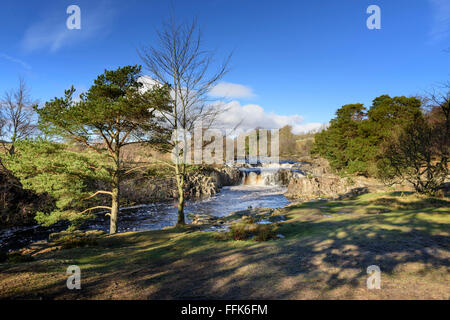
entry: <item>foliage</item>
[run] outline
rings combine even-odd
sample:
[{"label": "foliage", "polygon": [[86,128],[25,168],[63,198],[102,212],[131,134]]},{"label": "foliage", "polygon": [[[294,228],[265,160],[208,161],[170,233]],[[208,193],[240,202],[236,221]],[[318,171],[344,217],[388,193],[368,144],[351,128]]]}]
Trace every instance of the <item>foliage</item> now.
[{"label": "foliage", "polygon": [[93,152],[81,153],[68,150],[66,145],[38,139],[20,141],[16,143],[16,152],[14,156],[6,155],[2,158],[5,165],[20,181],[25,189],[30,189],[38,193],[45,193],[55,199],[55,209],[48,212],[38,212],[35,218],[37,222],[46,225],[50,225],[62,219],[71,221],[75,225],[88,216],[79,214],[79,211],[85,207],[83,200],[91,193],[96,181],[101,180],[108,183],[111,179],[108,170],[108,163],[112,163],[106,157]]},{"label": "foliage", "polygon": [[36,211],[45,211],[52,210],[54,203],[53,199],[47,194],[39,194],[29,189],[24,189],[19,179],[12,174],[5,166],[2,160],[4,156],[0,156],[0,228],[21,225],[28,225],[35,222],[34,218]]},{"label": "foliage", "polygon": [[296,153],[297,152],[297,148],[296,137],[292,132],[292,126],[288,125],[287,125],[280,129],[279,134],[279,141],[280,155],[291,155]]},{"label": "foliage", "polygon": [[440,100],[433,99],[436,104],[431,107],[429,111],[425,113],[425,117],[417,117],[410,123],[405,126],[398,129],[391,139],[384,142],[381,149],[380,159],[378,163],[379,171],[379,177],[388,182],[393,182],[405,180],[412,184],[417,192],[431,195],[435,194],[448,176],[449,172],[448,167],[448,159],[450,152],[449,121],[449,102],[447,93],[447,98]]},{"label": "foliage", "polygon": [[155,113],[161,107],[167,107],[169,100],[167,86],[156,86],[151,90],[142,90],[143,84],[139,81],[141,66],[125,66],[112,71],[107,70],[97,78],[87,93],[80,96],[81,100],[77,102],[73,101],[74,88],[65,91],[65,98],[56,98],[46,103],[45,107],[36,109],[40,117],[39,122],[46,133],[50,133],[83,143],[92,149],[100,150],[100,146],[93,146],[97,143],[105,142],[107,148],[113,148],[113,137],[120,139],[123,143],[138,139],[154,132],[161,129],[158,125]]},{"label": "foliage", "polygon": [[386,94],[374,99],[372,105],[368,111],[363,104],[351,104],[342,106],[336,113],[336,117],[330,121],[330,125],[327,130],[322,131],[316,135],[314,145],[312,150],[313,154],[321,155],[328,160],[332,168],[338,171],[343,171],[349,173],[368,175],[376,175],[376,164],[380,146],[385,140],[389,140],[393,132],[394,128],[401,127],[415,119],[421,117],[421,101],[414,97],[409,98],[405,97],[391,97]]},{"label": "foliage", "polygon": [[84,234],[80,233],[76,233],[76,231],[62,236],[54,240],[53,243],[56,245],[61,246],[62,249],[69,249],[81,247],[90,247],[95,246],[98,244],[97,239],[97,237]]},{"label": "foliage", "polygon": [[257,224],[250,219],[231,225],[231,226],[229,231],[216,234],[216,240],[247,240],[252,239],[259,242],[264,241],[272,240],[277,238],[275,231],[276,226],[272,224]]},{"label": "foliage", "polygon": [[171,100],[168,85],[156,85],[150,90],[144,90],[141,80],[141,66],[126,66],[113,70],[106,70],[103,74],[99,75],[87,93],[80,95],[80,101],[73,101],[74,88],[65,91],[65,98],[56,98],[46,103],[44,107],[35,109],[39,115],[39,123],[43,131],[82,144],[100,154],[105,154],[112,162],[102,169],[109,170],[111,181],[111,190],[97,190],[91,197],[101,194],[111,196],[111,206],[96,206],[85,210],[107,209],[110,213],[110,233],[117,233],[117,218],[119,211],[120,183],[125,173],[124,166],[124,160],[121,156],[122,148],[130,144],[143,142],[160,143],[167,139],[168,133],[161,125],[162,119],[157,115],[164,111],[170,111]]}]

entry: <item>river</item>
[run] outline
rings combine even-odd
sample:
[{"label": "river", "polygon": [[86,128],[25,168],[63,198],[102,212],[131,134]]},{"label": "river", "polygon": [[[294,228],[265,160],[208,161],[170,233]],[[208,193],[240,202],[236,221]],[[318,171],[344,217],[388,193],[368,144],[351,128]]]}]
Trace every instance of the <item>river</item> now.
[{"label": "river", "polygon": [[[247,209],[250,207],[263,207],[278,208],[286,206],[289,202],[283,194],[287,188],[274,185],[265,185],[251,183],[228,187],[223,187],[219,193],[207,199],[195,201],[188,201],[185,210],[186,215],[189,213],[208,214],[214,216],[225,216],[234,211]],[[177,211],[175,203],[154,203],[156,204],[143,205],[130,208],[125,208],[119,213],[118,232],[153,230],[175,225],[177,220]],[[18,227],[0,230],[0,251],[6,251],[12,249],[19,249],[35,241],[48,239],[48,235],[53,232],[64,230],[67,226],[66,224],[61,224],[51,227],[32,226],[26,227]],[[109,217],[102,215],[98,215],[96,219],[88,221],[82,229],[87,230],[103,230],[107,232],[109,229]]]}]

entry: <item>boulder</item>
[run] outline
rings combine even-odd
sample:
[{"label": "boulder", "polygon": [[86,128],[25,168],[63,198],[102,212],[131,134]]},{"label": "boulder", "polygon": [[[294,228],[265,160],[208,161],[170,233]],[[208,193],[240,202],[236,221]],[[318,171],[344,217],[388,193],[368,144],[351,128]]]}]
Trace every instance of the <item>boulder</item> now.
[{"label": "boulder", "polygon": [[191,214],[190,217],[192,220],[192,224],[197,225],[209,224],[213,224],[216,223],[218,218],[213,216],[202,214]]}]

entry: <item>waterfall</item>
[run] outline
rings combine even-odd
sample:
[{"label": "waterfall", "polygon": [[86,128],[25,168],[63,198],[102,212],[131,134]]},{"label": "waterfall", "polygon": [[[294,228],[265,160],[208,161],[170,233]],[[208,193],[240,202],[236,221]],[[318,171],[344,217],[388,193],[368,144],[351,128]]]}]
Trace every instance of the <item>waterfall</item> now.
[{"label": "waterfall", "polygon": [[263,185],[265,184],[261,174],[257,172],[253,171],[244,171],[243,174],[242,181],[242,185]]},{"label": "waterfall", "polygon": [[242,177],[241,185],[262,186],[286,186],[291,178],[302,174],[302,173],[285,165],[281,166],[277,165],[264,165],[260,167],[246,168],[240,168],[241,173]]},{"label": "waterfall", "polygon": [[253,169],[241,169],[242,179],[241,185],[260,186],[280,186],[289,184],[289,179],[297,174],[289,169],[267,169],[255,168]]}]

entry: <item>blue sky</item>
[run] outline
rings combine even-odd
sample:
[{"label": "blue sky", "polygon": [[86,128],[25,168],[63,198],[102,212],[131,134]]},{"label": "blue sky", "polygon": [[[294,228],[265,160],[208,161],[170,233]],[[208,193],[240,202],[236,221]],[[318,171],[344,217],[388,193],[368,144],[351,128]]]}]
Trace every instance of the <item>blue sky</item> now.
[{"label": "blue sky", "polygon": [[[183,19],[197,17],[203,32],[206,47],[217,51],[219,61],[230,52],[234,52],[230,71],[217,91],[228,90],[232,112],[254,118],[252,122],[291,124],[299,129],[308,127],[307,123],[327,123],[333,116],[335,111],[343,104],[361,102],[369,105],[373,98],[382,94],[399,95],[411,95],[423,93],[438,83],[449,79],[450,69],[450,25],[450,0],[314,0],[304,1],[220,0],[173,1],[176,18]],[[17,85],[19,75],[23,75],[32,89],[33,96],[42,102],[59,95],[72,84],[81,91],[87,89],[97,75],[108,69],[130,64],[141,64],[136,49],[142,45],[153,44],[155,40],[155,30],[170,13],[170,2],[161,0],[93,1],[1,1],[0,10],[0,93]],[[81,7],[82,30],[66,30],[67,8],[71,3]],[[381,30],[370,30],[366,27],[367,7],[374,4],[381,8]]]}]

